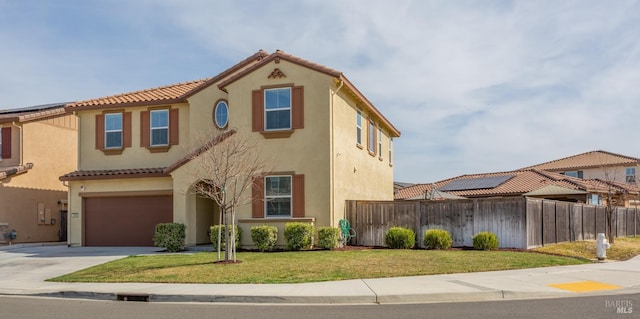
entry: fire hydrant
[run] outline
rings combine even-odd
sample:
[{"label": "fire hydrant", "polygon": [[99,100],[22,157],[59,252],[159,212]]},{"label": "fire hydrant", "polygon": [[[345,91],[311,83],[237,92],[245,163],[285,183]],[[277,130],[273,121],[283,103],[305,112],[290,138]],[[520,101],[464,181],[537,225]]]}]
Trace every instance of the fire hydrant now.
[{"label": "fire hydrant", "polygon": [[596,248],[597,258],[599,260],[604,260],[606,257],[606,250],[610,248],[610,245],[607,240],[604,233],[598,233],[597,236]]}]

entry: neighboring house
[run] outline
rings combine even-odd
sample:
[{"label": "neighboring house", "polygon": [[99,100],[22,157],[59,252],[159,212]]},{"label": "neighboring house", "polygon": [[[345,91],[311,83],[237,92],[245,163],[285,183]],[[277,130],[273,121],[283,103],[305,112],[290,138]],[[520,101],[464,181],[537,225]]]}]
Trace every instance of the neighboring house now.
[{"label": "neighboring house", "polygon": [[67,189],[58,179],[60,175],[76,168],[77,152],[77,124],[76,117],[65,112],[64,103],[60,103],[0,111],[0,242],[4,241],[4,232],[15,229],[17,236],[13,243],[66,241],[66,217]]},{"label": "neighboring house", "polygon": [[564,201],[585,203],[599,205],[610,193],[617,205],[623,206],[629,199],[638,196],[640,190],[638,186],[605,181],[597,179],[586,180],[557,173],[533,169],[481,174],[464,175],[430,184],[419,184],[399,190],[395,196],[395,200],[430,199],[434,192],[441,194],[442,193],[469,198],[503,197],[526,196]]},{"label": "neighboring house", "polygon": [[[401,136],[399,132],[342,73],[280,51],[270,54],[261,50],[215,77],[68,104],[66,110],[77,115],[81,124],[77,170],[63,175],[60,179],[69,183],[70,193],[69,244],[88,246],[120,246],[151,245],[155,223],[178,222],[187,225],[186,244],[209,244],[209,227],[218,222],[218,208],[213,202],[195,195],[192,187],[202,179],[189,175],[189,153],[201,132],[235,130],[238,137],[259,139],[262,155],[272,161],[272,170],[256,181],[252,204],[239,207],[237,211],[238,222],[244,231],[242,245],[252,245],[249,230],[251,226],[267,224],[279,226],[282,244],[282,224],[297,221],[313,223],[318,226],[336,226],[344,216],[346,199],[393,200],[392,138]],[[280,205],[267,205],[271,201]]]},{"label": "neighboring house", "polygon": [[395,182],[394,183],[394,194],[401,189],[414,185],[413,183]]},{"label": "neighboring house", "polygon": [[614,182],[630,184],[637,184],[638,176],[638,172],[640,169],[640,159],[633,157],[598,150],[571,156],[527,167],[522,169],[534,169],[560,173],[569,176],[585,179],[597,179]]}]

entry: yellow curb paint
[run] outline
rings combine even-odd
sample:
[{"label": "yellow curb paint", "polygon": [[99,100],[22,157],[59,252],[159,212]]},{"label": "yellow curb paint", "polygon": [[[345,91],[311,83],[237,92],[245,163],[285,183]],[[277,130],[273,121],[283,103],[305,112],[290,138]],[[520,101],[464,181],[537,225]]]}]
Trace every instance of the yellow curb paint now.
[{"label": "yellow curb paint", "polygon": [[598,282],[588,281],[584,281],[582,282],[578,282],[558,284],[548,284],[547,286],[579,293],[580,292],[586,292],[608,290],[613,290],[622,289],[623,287]]}]

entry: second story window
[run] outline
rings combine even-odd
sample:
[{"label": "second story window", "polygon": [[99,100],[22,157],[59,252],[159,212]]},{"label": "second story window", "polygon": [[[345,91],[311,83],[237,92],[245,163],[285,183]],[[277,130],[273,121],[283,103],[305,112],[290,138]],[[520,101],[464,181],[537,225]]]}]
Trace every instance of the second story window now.
[{"label": "second story window", "polygon": [[362,115],[360,111],[357,112],[356,123],[356,132],[357,144],[360,145],[362,144]]},{"label": "second story window", "polygon": [[114,149],[123,147],[123,128],[122,113],[108,113],[104,115],[105,139],[105,145],[104,143],[106,149]]},{"label": "second story window", "polygon": [[266,89],[264,91],[265,129],[266,130],[287,130],[291,129],[291,88],[287,87],[288,88]]},{"label": "second story window", "polygon": [[376,127],[374,122],[373,121],[369,121],[368,140],[368,148],[369,152],[373,155],[376,155],[376,145],[377,141],[376,136]]},{"label": "second story window", "polygon": [[628,167],[626,168],[625,169],[625,179],[626,183],[633,184],[637,183],[636,182],[636,168],[634,167]]},{"label": "second story window", "polygon": [[226,127],[228,123],[228,106],[226,102],[225,101],[221,101],[216,104],[214,111],[214,122],[216,126],[216,127],[221,128],[221,129]]},{"label": "second story window", "polygon": [[392,165],[393,163],[392,151],[393,149],[393,139],[391,138],[389,138],[389,164]]},{"label": "second story window", "polygon": [[164,146],[169,145],[169,112],[168,108],[163,110],[152,110],[150,113],[150,126],[151,146]]},{"label": "second story window", "polygon": [[382,129],[380,128],[378,128],[378,155],[381,160],[382,160],[382,135],[383,137]]}]

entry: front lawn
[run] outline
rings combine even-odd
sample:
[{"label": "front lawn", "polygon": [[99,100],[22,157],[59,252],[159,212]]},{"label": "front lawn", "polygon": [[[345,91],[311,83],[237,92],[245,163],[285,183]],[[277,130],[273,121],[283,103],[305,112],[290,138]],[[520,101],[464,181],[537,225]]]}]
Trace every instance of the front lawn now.
[{"label": "front lawn", "polygon": [[490,251],[452,250],[446,251],[424,250],[364,249],[362,250],[331,251],[274,252],[274,253],[239,252],[237,256],[240,263],[232,264],[214,264],[217,254],[208,252],[197,253],[164,254],[149,256],[132,256],[55,278],[49,281],[74,282],[131,282],[236,284],[259,283],[263,284],[315,282],[354,279],[443,274],[501,270],[580,264],[589,262],[580,259],[537,253],[510,251]]},{"label": "front lawn", "polygon": [[[594,260],[596,259],[596,240],[588,240],[586,241],[559,243],[534,249],[534,251],[567,256],[571,256]],[[640,236],[634,237],[622,237],[616,238],[610,249],[606,251],[607,259],[612,260],[624,261],[634,257],[640,254]]]}]

